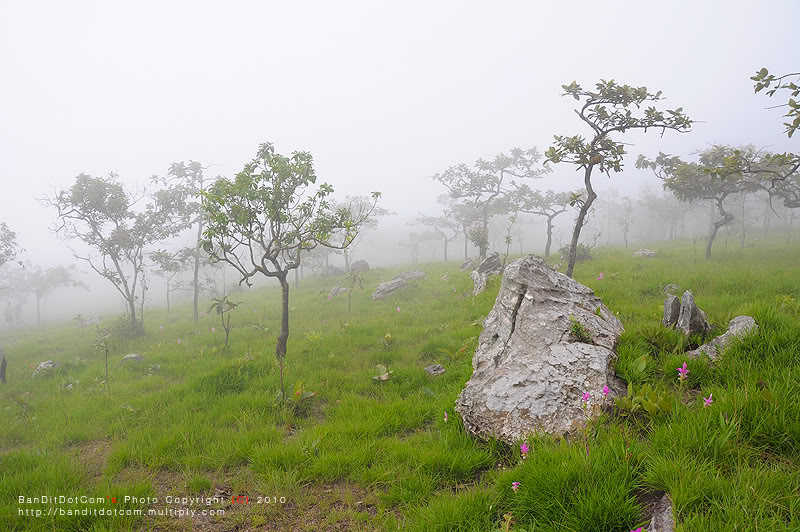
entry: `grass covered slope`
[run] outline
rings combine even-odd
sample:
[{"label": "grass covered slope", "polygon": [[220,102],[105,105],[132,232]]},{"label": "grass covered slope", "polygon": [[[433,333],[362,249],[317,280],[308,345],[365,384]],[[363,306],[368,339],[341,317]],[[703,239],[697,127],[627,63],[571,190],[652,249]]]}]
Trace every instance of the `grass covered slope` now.
[{"label": "grass covered slope", "polygon": [[[104,383],[104,357],[91,349],[95,334],[68,326],[48,330],[46,342],[37,331],[6,333],[9,383],[0,390],[0,523],[8,530],[424,530],[628,531],[644,523],[647,504],[658,491],[670,492],[683,530],[800,530],[800,249],[738,249],[711,261],[695,260],[691,247],[659,248],[656,259],[633,259],[630,250],[605,250],[576,269],[576,279],[592,288],[625,324],[616,371],[638,392],[647,384],[657,396],[673,398],[672,408],[652,414],[643,409],[605,414],[587,428],[589,455],[582,434],[570,438],[530,437],[528,458],[495,442],[478,442],[465,434],[452,405],[471,373],[471,359],[484,318],[493,305],[499,284],[495,278],[486,293],[472,298],[470,278],[453,263],[421,265],[428,277],[380,302],[369,299],[376,285],[401,269],[368,272],[348,314],[346,294],[330,300],[319,291],[332,287],[337,280],[308,280],[290,292],[291,326],[286,374],[289,393],[297,386],[316,395],[288,408],[277,407],[278,373],[274,352],[279,315],[277,288],[233,294],[232,300],[244,303],[232,313],[231,348],[223,350],[224,334],[216,316],[203,316],[195,329],[188,306],[167,314],[159,308],[145,314],[147,337],[118,340],[110,358],[110,391]],[[158,497],[161,509],[166,496],[248,495],[250,505],[217,505],[226,515],[189,518],[118,516],[20,516],[18,503],[18,496],[61,495],[118,496],[118,506],[147,510],[147,505],[121,502],[124,496]],[[730,318],[743,314],[754,315],[760,329],[726,351],[717,365],[687,359],[680,353],[702,341],[660,327],[663,286],[670,283],[691,290],[720,335]],[[50,359],[63,363],[50,377],[30,378],[38,362]],[[688,361],[688,381],[680,388],[675,368]],[[422,368],[440,362],[448,371],[432,378]],[[142,353],[144,362],[120,364],[126,353]],[[388,366],[389,380],[376,382],[377,365]],[[702,404],[713,393],[711,407]]]}]

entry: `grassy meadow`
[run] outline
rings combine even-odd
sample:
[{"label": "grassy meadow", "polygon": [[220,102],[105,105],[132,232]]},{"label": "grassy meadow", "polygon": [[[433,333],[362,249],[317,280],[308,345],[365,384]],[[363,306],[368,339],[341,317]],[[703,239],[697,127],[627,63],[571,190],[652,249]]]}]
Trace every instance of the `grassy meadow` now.
[{"label": "grassy meadow", "polygon": [[[528,456],[497,442],[478,442],[466,434],[452,406],[471,373],[471,359],[485,317],[494,303],[500,279],[492,279],[487,292],[473,298],[469,274],[458,271],[458,262],[419,265],[429,277],[380,302],[369,299],[377,283],[411,267],[374,270],[365,274],[365,290],[354,290],[350,313],[346,293],[328,301],[327,292],[339,279],[306,279],[290,292],[290,339],[285,374],[288,395],[301,387],[315,396],[283,408],[275,402],[280,389],[274,349],[279,323],[279,289],[269,288],[234,293],[230,348],[223,349],[224,332],[216,316],[204,315],[195,327],[189,305],[149,309],[145,315],[146,337],[114,339],[107,386],[103,353],[93,350],[94,330],[79,331],[73,323],[48,326],[45,340],[38,329],[4,331],[1,339],[8,361],[8,383],[0,386],[0,530],[85,531],[144,530],[583,531],[624,532],[646,524],[648,506],[661,491],[671,493],[681,531],[800,531],[800,247],[762,240],[757,248],[715,247],[715,258],[705,262],[701,241],[656,244],[657,258],[632,259],[633,249],[594,249],[595,260],[577,265],[575,278],[593,289],[625,325],[615,372],[637,389],[646,384],[661,395],[675,399],[669,411],[659,413],[607,411],[583,433],[565,438],[531,434]],[[755,316],[759,329],[733,345],[714,366],[706,360],[687,360],[682,352],[702,341],[660,327],[663,288],[668,282],[690,290],[715,327],[709,338],[723,332],[732,316]],[[194,517],[115,515],[19,515],[20,508],[48,511],[49,504],[18,504],[19,496],[63,495],[117,497],[118,503],[89,506],[128,509],[164,508],[166,497],[218,496],[228,501],[211,505],[225,514]],[[31,378],[37,363],[50,359],[63,364],[48,376]],[[433,362],[443,364],[446,374],[431,378],[422,369]],[[688,361],[689,381],[680,387],[676,368]],[[142,353],[142,363],[119,363],[127,353]],[[159,499],[151,506],[123,499],[127,496]],[[377,382],[378,365],[388,366],[389,380]],[[229,504],[238,495],[249,497],[245,504]],[[714,403],[702,406],[710,393]]]}]

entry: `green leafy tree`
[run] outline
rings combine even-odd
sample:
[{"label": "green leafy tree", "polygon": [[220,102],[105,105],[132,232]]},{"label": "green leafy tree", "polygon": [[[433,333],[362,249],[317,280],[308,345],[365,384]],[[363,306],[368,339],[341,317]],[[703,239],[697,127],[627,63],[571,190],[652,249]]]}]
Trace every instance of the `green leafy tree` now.
[{"label": "green leafy tree", "polygon": [[[64,240],[79,240],[92,251],[83,253],[72,250],[74,256],[88,264],[91,269],[111,283],[123,298],[132,330],[143,332],[143,308],[146,290],[145,273],[145,248],[165,239],[176,236],[187,227],[188,220],[184,195],[174,188],[164,188],[127,190],[112,173],[107,177],[94,177],[80,173],[72,186],[42,199],[43,203],[57,210],[56,233]],[[137,299],[141,304],[137,315]]]},{"label": "green leafy tree", "polygon": [[538,165],[543,155],[534,147],[527,150],[516,148],[512,149],[509,154],[501,153],[490,161],[479,159],[471,167],[465,164],[455,165],[440,173],[434,174],[433,179],[444,185],[451,197],[479,212],[477,227],[471,227],[468,231],[471,240],[478,246],[481,260],[486,259],[489,243],[489,219],[494,216],[508,213],[511,206],[508,200],[512,190],[518,185],[519,180],[539,178],[549,171],[549,167]]},{"label": "green leafy tree", "polygon": [[468,259],[468,246],[470,239],[470,229],[480,223],[482,211],[470,203],[460,203],[456,200],[448,195],[442,195],[437,198],[437,202],[444,206],[444,216],[457,223],[464,238],[464,259]]},{"label": "green leafy tree", "polygon": [[[221,297],[212,299],[212,303],[209,309],[209,312],[215,312],[220,317],[225,335],[225,348],[228,347],[229,336],[231,329],[231,311],[238,307],[240,303],[233,303],[226,295]],[[225,319],[227,313],[227,323]]]},{"label": "green leafy tree", "polygon": [[699,153],[699,162],[695,163],[684,162],[678,157],[660,153],[653,162],[640,154],[636,164],[637,168],[651,168],[657,177],[663,181],[665,189],[670,190],[678,200],[690,202],[703,199],[713,201],[720,216],[711,226],[707,242],[705,257],[710,260],[714,241],[720,228],[733,222],[735,216],[725,208],[725,200],[732,195],[757,190],[758,186],[747,174],[743,173],[735,162],[744,159],[753,159],[757,153],[752,146],[738,148],[716,145]]},{"label": "green leafy tree", "polygon": [[646,87],[635,87],[618,84],[614,81],[601,80],[593,90],[584,89],[574,81],[568,85],[562,85],[564,96],[570,96],[582,104],[574,113],[591,129],[591,136],[585,139],[582,135],[570,136],[555,136],[553,145],[545,153],[547,161],[555,163],[565,162],[576,166],[578,170],[582,170],[586,197],[577,203],[579,210],[569,247],[566,274],[571,277],[573,273],[580,234],[588,214],[597,195],[593,188],[591,179],[595,169],[610,176],[610,172],[622,172],[625,151],[623,142],[615,141],[613,137],[631,130],[661,130],[662,135],[667,129],[682,132],[690,131],[692,123],[680,107],[673,110],[660,111],[651,105],[642,110],[643,105],[662,100],[661,91],[650,93]]},{"label": "green leafy tree", "polygon": [[[218,179],[202,196],[202,206],[206,214],[207,224],[204,234],[203,247],[213,260],[226,262],[241,275],[240,283],[251,284],[250,280],[257,275],[276,278],[281,285],[281,326],[276,345],[276,354],[280,368],[281,396],[285,398],[283,373],[289,335],[289,285],[286,274],[300,265],[300,254],[321,246],[342,250],[352,243],[371,211],[362,212],[359,218],[347,209],[332,210],[328,200],[334,188],[324,183],[312,191],[317,179],[311,153],[298,151],[287,157],[277,153],[271,143],[260,144],[256,157],[237,174],[234,180]],[[371,196],[374,206],[377,202],[381,193],[374,192]]]},{"label": "green leafy tree", "polygon": [[526,184],[522,184],[515,192],[513,200],[519,212],[543,216],[546,220],[546,235],[545,258],[549,257],[552,243],[552,234],[554,219],[559,215],[567,211],[570,205],[574,204],[575,198],[580,197],[582,191],[564,192],[557,193],[551,190],[544,192],[533,190]]}]

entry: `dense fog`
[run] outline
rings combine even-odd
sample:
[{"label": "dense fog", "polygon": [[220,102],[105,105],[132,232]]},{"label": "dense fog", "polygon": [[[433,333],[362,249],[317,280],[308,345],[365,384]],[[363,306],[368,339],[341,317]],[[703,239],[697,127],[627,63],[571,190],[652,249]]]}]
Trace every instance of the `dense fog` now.
[{"label": "dense fog", "polygon": [[[453,166],[491,159],[514,148],[547,150],[556,135],[590,134],[575,117],[575,102],[561,87],[575,80],[589,89],[602,78],[664,92],[666,107],[681,107],[693,120],[691,132],[626,132],[624,170],[594,177],[597,196],[580,239],[588,245],[641,247],[676,238],[705,239],[714,215],[709,200],[679,201],[649,169],[635,166],[639,153],[654,158],[660,151],[690,159],[715,145],[752,146],[779,153],[793,149],[781,125],[782,110],[765,108],[776,103],[753,93],[752,74],[765,65],[773,72],[791,72],[796,55],[793,21],[798,17],[797,5],[789,1],[767,7],[753,2],[677,2],[655,9],[635,2],[551,4],[512,2],[497,4],[447,2],[388,5],[368,2],[283,4],[239,2],[228,4],[186,2],[118,4],[101,2],[7,2],[0,7],[0,162],[0,218],[15,234],[21,253],[5,268],[75,266],[72,278],[86,286],[62,286],[45,295],[41,318],[50,321],[125,309],[116,290],[70,251],[86,256],[86,246],[56,236],[57,211],[42,200],[72,185],[80,173],[98,177],[113,173],[130,189],[147,184],[152,176],[167,176],[171,163],[197,161],[205,167],[206,178],[233,177],[253,158],[260,143],[273,142],[278,152],[310,151],[318,180],[334,186],[333,200],[382,192],[378,205],[387,211],[351,245],[348,260],[364,259],[376,267],[444,260],[443,242],[427,226],[414,222],[421,216],[442,216],[443,206],[437,199],[449,191],[433,177]],[[723,245],[752,246],[763,231],[789,231],[797,215],[761,190],[727,197],[726,206],[736,217],[718,236]],[[512,224],[509,213],[490,218],[488,247],[503,254],[542,253],[547,239],[545,217],[520,212]],[[550,172],[525,182],[534,190],[564,192],[582,188],[582,175],[570,164],[549,164]],[[572,206],[554,220],[552,254],[568,244],[577,211]],[[148,260],[148,305],[163,305],[165,282]],[[24,323],[35,322],[35,298],[4,294],[1,309],[21,304]],[[145,253],[194,245],[192,228],[148,248]],[[449,261],[464,259],[465,235],[459,234],[448,245]],[[217,282],[230,286],[240,280],[234,272],[217,269]],[[328,263],[344,268],[344,256],[333,253]],[[189,301],[191,292],[177,291],[175,301]],[[466,254],[477,257],[479,251],[470,241]]]}]

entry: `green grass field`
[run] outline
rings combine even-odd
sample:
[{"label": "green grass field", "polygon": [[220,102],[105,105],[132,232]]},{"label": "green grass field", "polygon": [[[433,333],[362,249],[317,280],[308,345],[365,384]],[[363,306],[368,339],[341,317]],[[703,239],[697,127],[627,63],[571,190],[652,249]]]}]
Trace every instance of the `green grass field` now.
[{"label": "green grass field", "polygon": [[[701,243],[657,244],[658,258],[633,260],[630,249],[595,249],[596,259],[577,267],[575,278],[593,289],[626,326],[618,350],[617,373],[636,388],[644,384],[676,399],[671,410],[657,415],[606,413],[586,429],[591,451],[587,458],[584,443],[546,436],[530,437],[528,459],[498,442],[477,442],[465,433],[452,406],[471,373],[471,360],[483,319],[493,305],[500,281],[494,278],[487,292],[472,298],[470,277],[456,263],[420,265],[429,277],[381,302],[369,299],[377,283],[409,268],[370,271],[363,291],[355,290],[349,314],[346,294],[329,301],[320,291],[332,287],[338,280],[307,280],[291,292],[291,333],[286,371],[288,393],[299,383],[316,396],[286,409],[276,405],[279,382],[274,350],[279,314],[277,288],[234,293],[232,299],[244,303],[232,313],[231,348],[223,350],[224,333],[215,316],[204,316],[195,328],[189,306],[150,310],[145,314],[146,337],[118,340],[110,358],[109,388],[104,383],[104,355],[91,350],[95,331],[79,332],[72,323],[49,327],[44,341],[40,330],[7,331],[2,338],[8,361],[8,384],[0,386],[0,530],[242,530],[583,531],[624,532],[645,524],[647,502],[662,490],[671,493],[681,531],[800,531],[800,247],[788,248],[777,242],[752,249],[715,249],[716,258],[704,262]],[[663,286],[669,283],[691,290],[720,335],[733,316],[753,315],[760,329],[728,349],[717,364],[690,359],[688,385],[679,389],[676,368],[686,360],[681,351],[697,341],[660,327]],[[20,510],[47,513],[51,504],[19,504],[19,497],[87,495],[118,498],[118,503],[80,504],[75,508],[163,509],[167,497],[215,496],[248,496],[247,504],[213,504],[224,516],[20,515]],[[37,363],[49,359],[63,363],[49,377],[30,377]],[[122,365],[119,361],[126,353],[142,353],[144,362]],[[430,378],[422,368],[440,362],[447,372]],[[379,363],[393,372],[387,382],[374,381]],[[155,505],[125,501],[125,497],[159,498]],[[707,394],[713,393],[713,405],[702,407]],[[645,369],[636,365],[645,354]]]}]

